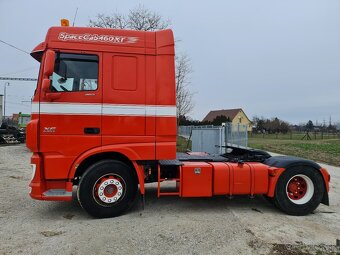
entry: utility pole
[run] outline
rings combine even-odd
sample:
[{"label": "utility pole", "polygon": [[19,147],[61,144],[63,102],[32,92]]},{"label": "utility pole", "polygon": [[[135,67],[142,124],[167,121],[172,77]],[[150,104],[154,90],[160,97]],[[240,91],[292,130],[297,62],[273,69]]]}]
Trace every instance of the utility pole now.
[{"label": "utility pole", "polygon": [[[11,81],[9,80],[24,81],[37,81],[37,79],[35,78],[24,78],[8,77],[0,77],[0,80]],[[10,83],[9,82],[5,82],[4,89],[4,102],[3,107],[4,111],[3,120],[5,120],[6,112],[6,108],[5,110],[6,104],[6,87],[10,85]]]},{"label": "utility pole", "polygon": [[5,82],[4,89],[4,107],[3,105],[4,110],[4,114],[3,118],[5,121],[6,115],[6,89],[8,85],[9,87],[10,83],[9,82]]},{"label": "utility pole", "polygon": [[3,119],[3,94],[0,94],[0,123],[2,123]]}]

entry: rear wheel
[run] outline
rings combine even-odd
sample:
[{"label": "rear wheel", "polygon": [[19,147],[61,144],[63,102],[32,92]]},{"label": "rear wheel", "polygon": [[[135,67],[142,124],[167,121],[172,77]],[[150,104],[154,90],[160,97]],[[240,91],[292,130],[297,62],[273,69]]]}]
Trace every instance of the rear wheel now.
[{"label": "rear wheel", "polygon": [[299,216],[306,215],[312,212],[317,208],[321,201],[325,190],[322,177],[320,173],[316,169],[309,167],[303,166],[299,166],[286,169],[279,178],[276,188],[274,202],[275,200],[275,205],[288,214],[293,215]]},{"label": "rear wheel", "polygon": [[138,186],[130,167],[124,163],[113,160],[103,160],[89,167],[85,174],[82,177],[79,184],[77,195],[78,195],[78,199],[82,207],[91,215],[95,217],[102,218],[113,217],[118,216],[125,212],[133,203],[137,194]]}]

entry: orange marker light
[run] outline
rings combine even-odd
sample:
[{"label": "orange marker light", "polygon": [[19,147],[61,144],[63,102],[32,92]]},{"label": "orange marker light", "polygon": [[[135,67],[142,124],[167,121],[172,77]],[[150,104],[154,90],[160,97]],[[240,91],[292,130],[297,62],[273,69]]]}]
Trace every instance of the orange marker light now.
[{"label": "orange marker light", "polygon": [[61,26],[69,26],[69,20],[65,19],[61,19],[60,23],[61,21]]}]

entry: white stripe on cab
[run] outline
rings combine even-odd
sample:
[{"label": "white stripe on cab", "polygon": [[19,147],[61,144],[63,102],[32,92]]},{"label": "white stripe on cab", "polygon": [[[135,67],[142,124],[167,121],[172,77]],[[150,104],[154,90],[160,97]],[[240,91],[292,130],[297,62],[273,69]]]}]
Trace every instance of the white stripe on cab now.
[{"label": "white stripe on cab", "polygon": [[[101,104],[66,103],[48,103],[42,102],[40,105],[40,114],[70,115],[97,115],[120,116],[147,116],[170,117],[176,117],[176,106],[156,105],[131,105],[105,104],[101,105]],[[39,103],[32,102],[32,113],[39,113]]]}]

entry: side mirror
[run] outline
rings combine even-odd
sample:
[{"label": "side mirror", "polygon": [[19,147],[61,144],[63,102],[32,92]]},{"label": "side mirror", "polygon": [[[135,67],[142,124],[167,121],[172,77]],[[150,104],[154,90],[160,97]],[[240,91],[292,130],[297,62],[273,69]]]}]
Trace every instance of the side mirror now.
[{"label": "side mirror", "polygon": [[51,92],[50,88],[51,84],[51,83],[50,79],[46,78],[42,80],[42,92],[43,98],[49,100],[53,100],[58,99],[61,95],[61,93],[55,92]]},{"label": "side mirror", "polygon": [[47,50],[46,53],[44,64],[44,77],[48,77],[52,74],[54,70],[55,56],[55,52],[51,50]]}]

